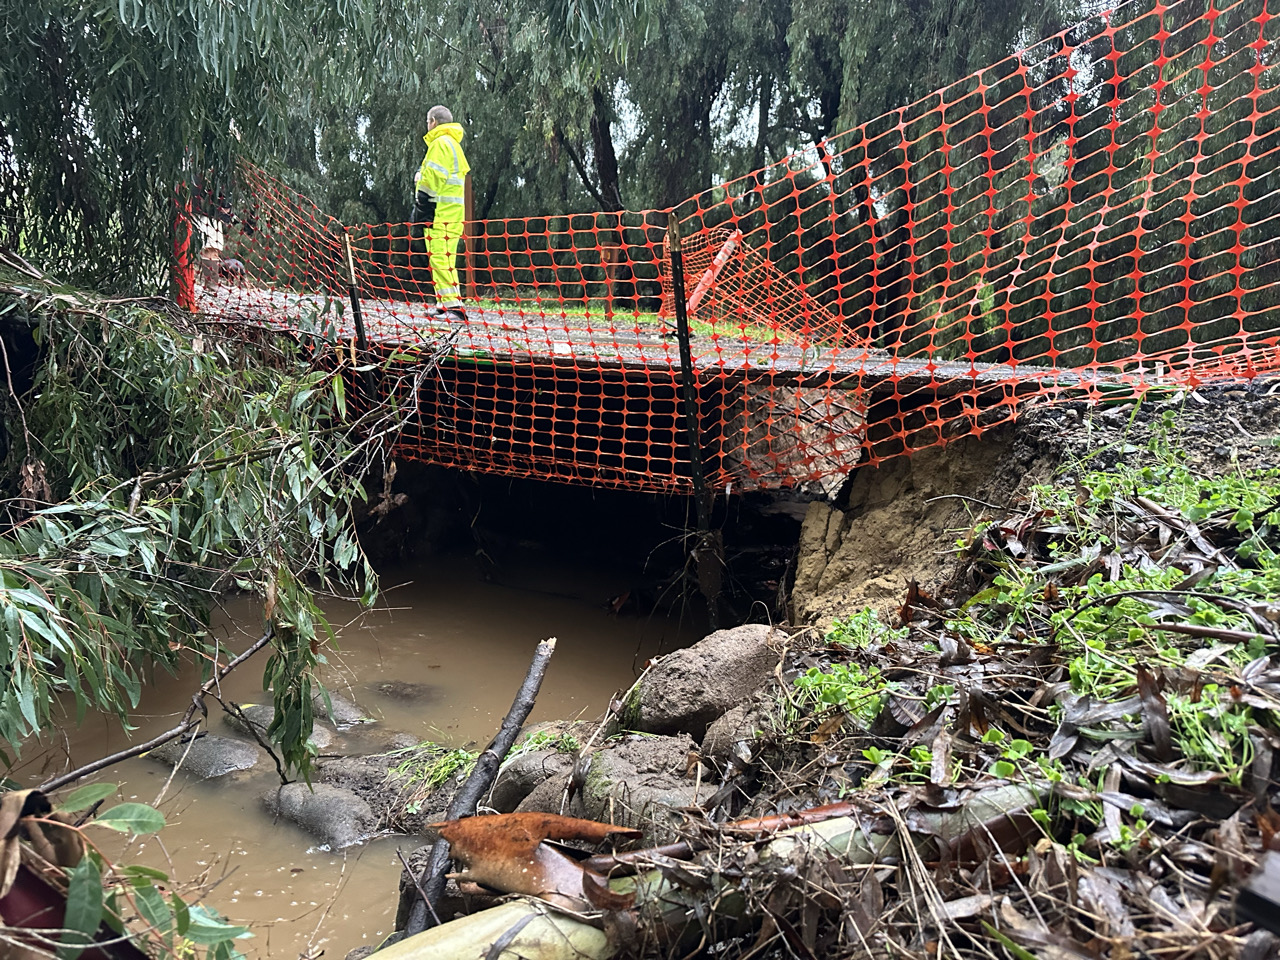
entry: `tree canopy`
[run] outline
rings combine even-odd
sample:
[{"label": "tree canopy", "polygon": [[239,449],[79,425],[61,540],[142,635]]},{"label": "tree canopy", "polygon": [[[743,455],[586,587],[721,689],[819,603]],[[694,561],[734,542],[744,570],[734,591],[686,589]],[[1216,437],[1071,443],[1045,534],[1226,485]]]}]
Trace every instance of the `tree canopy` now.
[{"label": "tree canopy", "polygon": [[[163,278],[176,194],[196,183],[228,179],[238,156],[283,163],[304,174],[325,157],[337,158],[342,122],[357,117],[374,146],[334,169],[354,198],[378,168],[394,161],[398,178],[406,176],[401,157],[439,79],[483,70],[458,50],[484,42],[501,49],[509,35],[533,36],[559,59],[593,63],[623,56],[645,25],[646,4],[627,0],[531,0],[487,20],[484,8],[368,0],[255,0],[233,3],[197,0],[96,0],[87,4],[37,0],[5,5],[0,25],[0,242],[68,276],[111,287],[156,288]],[[395,121],[394,135],[373,122]]]},{"label": "tree canopy", "polygon": [[465,8],[443,0],[436,5],[438,28],[428,40],[436,68],[413,97],[374,88],[358,104],[306,118],[306,160],[296,156],[287,165],[310,175],[316,194],[340,220],[400,220],[408,213],[409,171],[419,158],[427,100],[446,102],[468,130],[478,217],[510,217],[589,210],[665,208],[724,179],[734,178],[919,97],[1009,54],[1093,9],[1080,0],[978,2],[829,0],[650,0],[650,29],[627,47],[625,60],[597,47],[568,60],[539,31],[520,28],[522,3],[498,0]]},{"label": "tree canopy", "polygon": [[994,5],[976,0],[746,0],[475,0],[405,4],[383,0],[264,0],[227,4],[204,0],[104,0],[86,5],[37,0],[5,7],[0,50],[0,242],[64,273],[114,287],[155,288],[163,281],[175,195],[195,182],[228,184],[237,156],[274,166],[345,222],[402,220],[406,216],[428,108],[437,101],[449,105],[467,129],[475,170],[477,216],[492,217],[581,210],[664,207],[950,82],[1086,12],[1084,0],[1001,0]]}]

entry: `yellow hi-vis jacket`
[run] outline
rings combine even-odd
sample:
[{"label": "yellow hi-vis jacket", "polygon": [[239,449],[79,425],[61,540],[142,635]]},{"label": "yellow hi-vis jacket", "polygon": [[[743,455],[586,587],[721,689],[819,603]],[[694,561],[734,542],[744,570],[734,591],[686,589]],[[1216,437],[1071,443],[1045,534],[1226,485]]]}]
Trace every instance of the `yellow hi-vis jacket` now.
[{"label": "yellow hi-vis jacket", "polygon": [[439,124],[423,136],[428,148],[419,169],[415,190],[426,193],[436,201],[435,223],[462,222],[465,218],[464,195],[464,180],[470,168],[461,144],[464,134],[462,126],[455,122]]}]

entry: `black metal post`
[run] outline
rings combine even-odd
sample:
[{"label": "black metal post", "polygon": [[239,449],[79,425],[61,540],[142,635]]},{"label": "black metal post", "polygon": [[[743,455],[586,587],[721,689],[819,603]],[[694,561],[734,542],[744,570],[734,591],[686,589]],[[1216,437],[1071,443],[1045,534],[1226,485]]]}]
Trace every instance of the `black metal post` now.
[{"label": "black metal post", "polygon": [[359,296],[359,282],[356,270],[352,246],[349,234],[344,231],[343,235],[348,272],[349,295],[357,338],[357,346],[362,353],[366,352],[368,347]]},{"label": "black metal post", "polygon": [[711,530],[711,493],[707,484],[703,466],[696,377],[692,361],[684,279],[681,240],[677,218],[673,211],[669,216],[668,230],[671,262],[671,275],[679,350],[683,400],[698,531],[698,545],[695,552],[700,590],[707,599],[710,626],[713,630],[718,628],[718,607],[723,559],[723,546],[718,533]]},{"label": "black metal post", "polygon": [[[368,346],[359,295],[359,281],[350,236],[344,229],[343,236],[348,272],[349,297],[351,306],[361,364],[368,362]],[[366,399],[371,404],[375,402],[373,377],[366,371],[360,377],[368,395]]]}]

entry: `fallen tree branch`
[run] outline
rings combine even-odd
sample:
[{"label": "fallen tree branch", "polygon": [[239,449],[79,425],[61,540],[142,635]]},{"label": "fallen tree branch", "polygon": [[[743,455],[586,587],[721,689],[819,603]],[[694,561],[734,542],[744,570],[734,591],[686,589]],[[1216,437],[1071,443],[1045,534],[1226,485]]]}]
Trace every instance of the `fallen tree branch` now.
[{"label": "fallen tree branch", "polygon": [[414,874],[408,861],[401,850],[397,847],[396,853],[402,864],[405,873],[412,881],[419,895],[431,910],[434,921],[436,925],[440,925],[440,920],[421,885],[420,878]]},{"label": "fallen tree branch", "polygon": [[[200,722],[208,714],[203,699],[212,692],[229,673],[266,645],[274,636],[274,628],[270,628],[246,650],[229,662],[205,682],[193,697],[180,723],[175,727],[144,743],[135,745],[71,771],[45,783],[39,789],[46,793],[50,792],[114,764],[150,751],[186,733]],[[198,720],[195,716],[197,710],[201,710],[201,716]]]},{"label": "fallen tree branch", "polygon": [[1225,642],[1246,643],[1250,642],[1261,636],[1268,639],[1275,639],[1259,632],[1243,631],[1201,624],[1156,622],[1145,626],[1149,629],[1183,634],[1195,637],[1221,640]]},{"label": "fallen tree branch", "polygon": [[219,696],[215,696],[225,712],[229,715],[239,719],[249,733],[262,749],[270,756],[274,763],[282,786],[290,784],[289,783],[284,767],[278,755],[259,733],[258,726],[251,721],[244,713],[240,705],[232,701],[227,701]]},{"label": "fallen tree branch", "polygon": [[[447,811],[447,820],[473,815],[480,800],[489,789],[501,765],[533,708],[542,681],[556,646],[556,638],[552,637],[539,643],[522,684],[494,739],[478,757],[470,775],[456,793]],[[425,898],[415,900],[406,925],[406,936],[412,936],[429,928],[428,909],[434,915],[445,886],[445,868],[448,861],[448,843],[442,838],[437,840],[417,884],[425,893]]]}]

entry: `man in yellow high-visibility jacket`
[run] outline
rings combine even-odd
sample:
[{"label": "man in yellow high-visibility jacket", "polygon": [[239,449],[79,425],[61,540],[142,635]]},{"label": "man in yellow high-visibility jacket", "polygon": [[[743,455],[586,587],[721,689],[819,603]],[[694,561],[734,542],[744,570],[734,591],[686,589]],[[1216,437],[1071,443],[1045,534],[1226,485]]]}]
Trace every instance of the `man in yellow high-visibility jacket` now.
[{"label": "man in yellow high-visibility jacket", "polygon": [[423,238],[423,224],[427,227],[425,239],[438,310],[450,314],[455,319],[463,319],[460,287],[456,261],[465,218],[464,185],[470,167],[461,144],[464,134],[462,126],[454,122],[449,108],[437,105],[428,112],[428,131],[424,138],[427,149],[416,178],[412,221],[414,238]]}]

